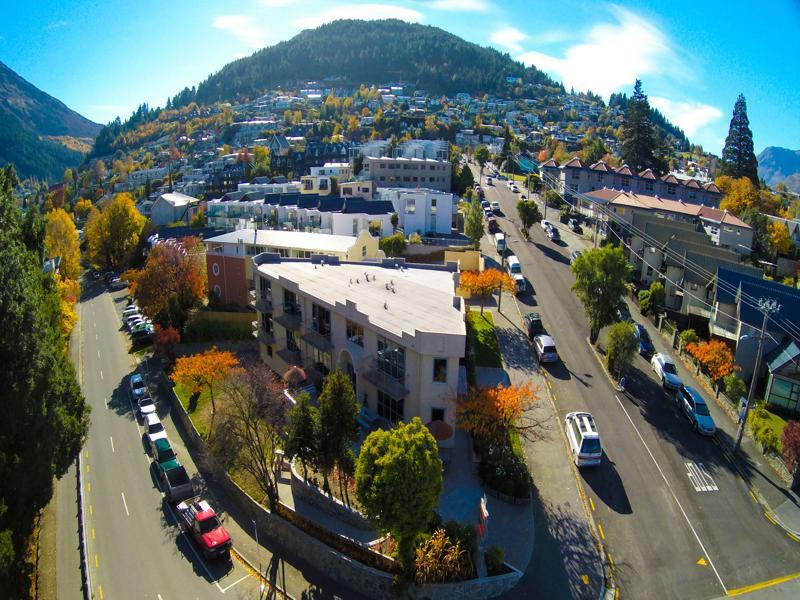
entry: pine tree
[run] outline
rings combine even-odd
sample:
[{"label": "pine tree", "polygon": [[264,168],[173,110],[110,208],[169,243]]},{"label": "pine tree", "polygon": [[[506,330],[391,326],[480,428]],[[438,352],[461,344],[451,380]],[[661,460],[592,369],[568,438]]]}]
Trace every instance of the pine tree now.
[{"label": "pine tree", "polygon": [[752,133],[749,125],[745,97],[740,93],[735,104],[727,138],[722,152],[721,167],[722,174],[731,176],[735,178],[748,177],[757,187],[759,183],[757,171],[757,162],[753,147]]},{"label": "pine tree", "polygon": [[639,172],[648,168],[657,169],[658,165],[654,155],[657,142],[650,116],[651,110],[647,97],[642,91],[641,81],[637,79],[635,85],[633,94],[627,104],[622,136],[622,158],[634,171]]}]

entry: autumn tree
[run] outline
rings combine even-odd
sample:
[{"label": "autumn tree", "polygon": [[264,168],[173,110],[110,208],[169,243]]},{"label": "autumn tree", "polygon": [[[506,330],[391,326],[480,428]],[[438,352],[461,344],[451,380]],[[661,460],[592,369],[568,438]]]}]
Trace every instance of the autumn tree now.
[{"label": "autumn tree", "polygon": [[524,384],[492,387],[472,387],[466,397],[457,404],[456,417],[458,425],[475,436],[488,440],[504,443],[509,433],[514,431],[529,439],[534,439],[542,424],[530,415],[530,410],[538,397],[538,391],[529,383]]},{"label": "autumn tree", "polygon": [[202,254],[197,253],[197,238],[185,238],[179,243],[160,243],[155,245],[150,252],[143,268],[125,275],[130,282],[130,292],[146,315],[164,327],[174,326],[180,328],[186,321],[188,309],[205,297],[207,284]]},{"label": "autumn tree", "polygon": [[481,302],[481,314],[483,314],[485,300],[496,291],[502,289],[510,293],[515,292],[515,283],[512,277],[506,273],[497,269],[490,268],[483,271],[465,271],[460,274],[459,286],[473,296],[480,298]]},{"label": "autumn tree", "polygon": [[788,227],[783,221],[773,221],[768,226],[768,230],[771,248],[776,255],[787,255],[794,246]]},{"label": "autumn tree", "polygon": [[180,333],[175,327],[165,327],[156,323],[153,340],[153,345],[154,353],[171,365],[175,360],[175,349],[180,340]]},{"label": "autumn tree", "polygon": [[717,381],[734,372],[734,358],[729,346],[720,340],[710,340],[697,343],[691,343],[687,345],[686,349],[699,363],[713,381]]},{"label": "autumn tree", "polygon": [[758,165],[754,150],[752,132],[750,128],[745,98],[741,93],[737,98],[734,108],[720,163],[722,173],[736,178],[747,177],[754,185],[759,186],[759,181],[757,170]]},{"label": "autumn tree", "polygon": [[90,211],[85,228],[85,236],[87,244],[89,261],[97,267],[109,267],[116,269],[123,267],[130,261],[139,242],[146,220],[137,210],[132,196],[127,193],[116,194],[101,210],[94,208]]},{"label": "autumn tree", "polygon": [[93,206],[93,205],[90,199],[83,198],[79,198],[75,205],[74,211],[76,215],[80,219],[84,219],[87,217]]},{"label": "autumn tree", "polygon": [[792,420],[786,424],[781,436],[783,460],[787,468],[793,475],[791,489],[797,490],[800,485],[800,421]]},{"label": "autumn tree", "polygon": [[582,303],[590,326],[590,343],[595,344],[602,328],[617,321],[619,310],[624,304],[622,299],[632,268],[620,247],[606,246],[581,253],[575,260],[570,268],[575,278],[572,288]]},{"label": "autumn tree", "polygon": [[407,572],[412,568],[416,543],[432,518],[442,490],[442,462],[439,456],[436,440],[417,416],[409,423],[390,430],[377,430],[370,433],[364,442],[357,460],[355,474],[355,489],[356,495],[367,516],[381,534],[391,533],[396,543],[398,560]]},{"label": "autumn tree", "polygon": [[746,177],[735,178],[727,175],[723,175],[716,178],[715,183],[720,190],[723,196],[721,201],[720,208],[736,215],[740,215],[747,209],[753,207],[757,207],[759,202],[759,195],[758,190],[750,179]]},{"label": "autumn tree", "polygon": [[51,258],[60,257],[61,261],[59,271],[67,279],[75,280],[79,278],[81,270],[80,246],[77,229],[71,215],[59,207],[46,214],[45,237],[44,243],[47,256]]},{"label": "autumn tree", "polygon": [[476,250],[479,246],[480,242],[484,235],[485,231],[484,213],[480,203],[476,197],[473,197],[467,208],[465,218],[465,232],[467,236],[472,242]]},{"label": "autumn tree", "polygon": [[270,509],[274,510],[279,500],[278,481],[282,459],[281,450],[285,443],[289,409],[280,381],[262,361],[253,361],[244,368],[233,371],[225,380],[223,386],[225,400],[222,410],[222,419],[211,443],[212,451],[228,468],[236,468],[249,474],[267,498]]},{"label": "autumn tree", "polygon": [[216,409],[214,392],[215,386],[237,371],[240,367],[239,361],[231,351],[221,351],[214,347],[210,349],[201,353],[177,358],[173,372],[170,377],[172,381],[181,386],[194,396],[199,395],[204,389],[208,389],[212,410],[210,432],[213,432],[213,426]]}]

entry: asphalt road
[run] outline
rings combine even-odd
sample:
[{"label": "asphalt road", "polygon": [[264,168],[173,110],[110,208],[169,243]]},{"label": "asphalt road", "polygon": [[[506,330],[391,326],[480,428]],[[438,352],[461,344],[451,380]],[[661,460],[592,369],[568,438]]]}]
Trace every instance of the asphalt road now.
[{"label": "asphalt road", "polygon": [[[531,242],[524,242],[511,218],[519,222],[514,207],[518,199],[501,180],[492,187],[484,186],[489,201],[499,200],[504,213],[498,223],[511,237],[509,248],[518,257],[535,293],[520,297],[520,310],[541,312],[546,329],[554,336],[562,361],[547,368],[560,419],[571,410],[589,410],[595,417],[606,454],[601,467],[581,470],[582,482],[605,546],[613,562],[615,580],[625,598],[714,598],[800,571],[800,547],[769,522],[718,442],[695,434],[653,375],[648,361],[638,356],[628,377],[628,395],[616,394],[588,343],[588,329],[581,304],[570,290],[573,280],[569,267],[569,252],[586,245],[558,222],[557,212],[549,208],[547,218],[558,225],[563,242],[551,242],[538,224],[531,228]],[[719,424],[725,417],[712,399],[707,399],[713,417]],[[668,351],[668,344],[650,328],[657,351]],[[692,379],[679,363],[680,376],[690,384]],[[721,430],[718,435],[723,438],[728,434]]]},{"label": "asphalt road", "polygon": [[99,282],[91,282],[79,306],[82,384],[85,396],[92,407],[91,428],[83,453],[83,479],[86,498],[86,525],[91,586],[94,599],[151,598],[157,600],[223,597],[256,598],[259,585],[237,562],[209,562],[202,560],[196,547],[179,529],[169,506],[164,502],[142,440],[142,432],[133,415],[128,395],[129,378],[134,369],[115,304],[122,300],[121,296],[112,297]]}]

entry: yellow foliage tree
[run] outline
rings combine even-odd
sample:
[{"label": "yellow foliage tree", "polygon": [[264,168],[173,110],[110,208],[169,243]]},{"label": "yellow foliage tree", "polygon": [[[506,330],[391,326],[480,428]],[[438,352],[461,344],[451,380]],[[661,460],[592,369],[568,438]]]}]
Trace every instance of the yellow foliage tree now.
[{"label": "yellow foliage tree", "polygon": [[715,182],[723,195],[720,207],[734,214],[739,215],[748,208],[759,205],[759,191],[748,177],[735,178],[725,175],[716,178]]},{"label": "yellow foliage tree", "polygon": [[787,255],[793,246],[793,242],[787,226],[784,222],[776,221],[768,224],[768,229],[770,245],[775,253],[779,255]]},{"label": "yellow foliage tree", "polygon": [[110,267],[115,269],[125,265],[130,259],[138,243],[146,221],[145,217],[139,213],[135,206],[133,197],[127,193],[122,193],[117,195],[105,205],[102,211],[93,208],[89,214],[85,230],[89,261],[97,267]]},{"label": "yellow foliage tree", "polygon": [[56,280],[57,287],[59,294],[60,303],[59,328],[64,337],[65,343],[68,339],[71,332],[77,320],[77,316],[74,307],[79,297],[80,291],[80,286],[77,281],[65,278],[59,275]]},{"label": "yellow foliage tree", "polygon": [[75,206],[74,211],[77,216],[82,219],[86,218],[91,210],[93,205],[90,199],[83,198],[79,198]]},{"label": "yellow foliage tree", "polygon": [[71,215],[61,208],[57,208],[46,214],[45,238],[44,243],[47,256],[51,258],[61,257],[60,274],[69,279],[76,280],[80,275],[80,247],[77,230]]}]

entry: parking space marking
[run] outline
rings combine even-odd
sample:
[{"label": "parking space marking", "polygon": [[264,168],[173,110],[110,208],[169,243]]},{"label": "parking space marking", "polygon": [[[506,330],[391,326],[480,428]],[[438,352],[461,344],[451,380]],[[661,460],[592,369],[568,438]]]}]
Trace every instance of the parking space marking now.
[{"label": "parking space marking", "polygon": [[703,463],[686,462],[684,463],[687,470],[687,475],[693,486],[696,492],[718,491],[719,489],[717,485],[709,473]]},{"label": "parking space marking", "polygon": [[224,593],[242,581],[251,576],[249,574],[243,576],[231,584],[221,589],[221,592]]}]

